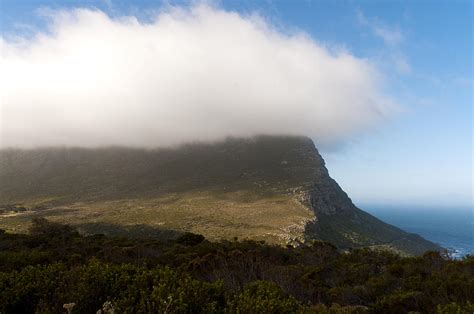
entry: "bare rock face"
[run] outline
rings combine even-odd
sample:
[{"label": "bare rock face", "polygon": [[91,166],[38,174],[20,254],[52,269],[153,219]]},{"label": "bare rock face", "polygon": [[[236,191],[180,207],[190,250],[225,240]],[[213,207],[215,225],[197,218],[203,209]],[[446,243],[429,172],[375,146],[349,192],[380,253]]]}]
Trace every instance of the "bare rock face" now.
[{"label": "bare rock face", "polygon": [[393,250],[400,253],[410,255],[418,255],[428,250],[440,250],[439,246],[417,235],[407,233],[400,229],[381,221],[356,207],[349,197],[329,175],[323,159],[311,141],[307,139],[301,143],[300,153],[302,157],[301,164],[305,170],[299,176],[304,179],[303,184],[293,192],[301,203],[314,211],[316,218],[306,224],[306,239],[321,239],[332,243],[341,248],[368,247]]},{"label": "bare rock face", "polygon": [[301,148],[294,153],[300,155],[300,161],[296,167],[303,165],[302,169],[298,169],[299,176],[304,179],[303,185],[294,191],[305,195],[300,197],[305,204],[319,214],[330,215],[344,213],[349,214],[353,211],[354,206],[351,200],[348,196],[339,186],[335,180],[330,177],[324,161],[319,153],[310,139],[303,138],[301,141]]},{"label": "bare rock face", "polygon": [[[218,200],[229,194],[238,195],[242,191],[252,192],[241,195],[253,194],[252,201],[257,204],[259,199],[271,199],[277,195],[296,200],[314,214],[296,223],[298,219],[276,220],[288,241],[294,243],[317,239],[330,242],[343,249],[367,246],[375,248],[390,249],[407,254],[420,254],[427,250],[440,249],[435,244],[385,223],[357,208],[348,196],[329,175],[323,159],[310,138],[290,136],[260,136],[253,138],[233,138],[222,142],[194,144],[171,149],[159,149],[149,150],[111,147],[95,149],[69,148],[22,150],[16,149],[0,150],[0,204],[32,204],[40,200],[42,205],[54,207],[85,203],[106,204],[123,199],[144,201],[167,195],[189,193],[211,193]],[[239,202],[246,208],[248,200],[243,199]],[[216,226],[222,225],[222,221],[216,221]]]}]

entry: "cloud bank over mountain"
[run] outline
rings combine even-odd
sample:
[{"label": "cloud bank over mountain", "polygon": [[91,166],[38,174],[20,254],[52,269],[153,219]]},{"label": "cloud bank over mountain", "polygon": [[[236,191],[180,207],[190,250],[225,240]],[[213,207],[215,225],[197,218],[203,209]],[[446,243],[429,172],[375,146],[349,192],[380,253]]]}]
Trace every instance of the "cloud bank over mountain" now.
[{"label": "cloud bank over mountain", "polygon": [[336,144],[372,127],[391,114],[397,105],[383,92],[382,77],[370,60],[359,58],[345,51],[330,48],[301,32],[285,33],[258,15],[244,15],[207,5],[197,5],[193,7],[161,9],[150,21],[143,22],[132,16],[111,17],[100,10],[82,9],[48,12],[48,27],[29,39],[12,40],[0,38],[1,147],[17,146],[30,147],[59,145],[80,146],[122,145],[151,147],[172,145],[184,142],[215,140],[227,136],[249,136],[257,134],[298,134],[310,136],[322,146]]}]

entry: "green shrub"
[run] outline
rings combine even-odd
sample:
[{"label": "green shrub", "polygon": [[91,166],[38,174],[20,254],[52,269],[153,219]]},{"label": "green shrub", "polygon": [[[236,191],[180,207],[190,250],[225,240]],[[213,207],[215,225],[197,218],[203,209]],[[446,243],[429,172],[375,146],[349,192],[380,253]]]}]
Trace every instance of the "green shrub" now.
[{"label": "green shrub", "polygon": [[286,295],[278,285],[270,282],[259,281],[250,284],[245,287],[245,289],[230,302],[228,311],[232,313],[293,313],[302,311],[303,307],[294,297]]},{"label": "green shrub", "polygon": [[178,243],[191,246],[196,245],[204,241],[205,239],[205,237],[199,234],[195,234],[190,232],[187,232],[180,236],[176,239],[176,243]]},{"label": "green shrub", "polygon": [[106,305],[114,307],[117,313],[149,313],[162,312],[185,313],[281,313],[306,312],[329,313],[403,313],[411,311],[425,313],[472,313],[474,296],[474,257],[469,256],[461,260],[451,260],[445,256],[431,252],[421,257],[402,258],[386,252],[376,252],[365,249],[342,253],[326,243],[320,242],[295,248],[284,248],[251,241],[227,241],[216,243],[204,241],[204,237],[193,234],[185,234],[176,241],[158,241],[151,239],[130,239],[101,236],[82,237],[69,228],[39,219],[32,227],[32,235],[5,234],[0,237],[0,313],[64,313],[63,305],[75,303],[73,313],[94,313]]},{"label": "green shrub", "polygon": [[448,304],[442,305],[438,305],[436,309],[436,313],[441,314],[459,314],[470,313],[474,313],[474,304],[468,301],[466,304],[462,305],[453,302]]}]

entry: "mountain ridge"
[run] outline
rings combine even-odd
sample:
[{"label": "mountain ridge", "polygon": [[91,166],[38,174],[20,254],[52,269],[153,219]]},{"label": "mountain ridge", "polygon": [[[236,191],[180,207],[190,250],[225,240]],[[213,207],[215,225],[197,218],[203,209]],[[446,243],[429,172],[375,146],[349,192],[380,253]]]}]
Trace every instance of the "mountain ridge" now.
[{"label": "mountain ridge", "polygon": [[[147,224],[156,227],[197,232],[216,240],[234,237],[261,239],[281,244],[296,244],[307,241],[320,240],[331,242],[343,249],[365,246],[384,249],[391,249],[404,254],[418,255],[429,249],[440,249],[435,244],[385,223],[357,208],[348,196],[330,176],[324,161],[311,139],[306,137],[284,136],[260,136],[252,138],[231,138],[221,142],[190,144],[168,149],[141,149],[117,147],[91,149],[87,148],[11,149],[0,151],[0,206],[17,206],[26,208],[24,213],[5,218],[9,221],[0,225],[5,228],[20,228],[33,216],[42,215],[63,221],[78,221],[83,224],[111,222],[118,225]],[[33,210],[43,207],[47,210]]]}]

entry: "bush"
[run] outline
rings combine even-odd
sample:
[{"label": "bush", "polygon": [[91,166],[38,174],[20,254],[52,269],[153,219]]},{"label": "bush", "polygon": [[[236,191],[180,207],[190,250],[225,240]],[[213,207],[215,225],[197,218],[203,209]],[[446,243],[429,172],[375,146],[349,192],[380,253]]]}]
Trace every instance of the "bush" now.
[{"label": "bush", "polygon": [[180,236],[176,239],[176,243],[192,246],[196,245],[204,241],[205,239],[205,237],[199,234],[195,234],[190,232],[187,232]]},{"label": "bush", "polygon": [[218,243],[204,241],[204,237],[192,233],[184,234],[175,241],[158,241],[151,239],[131,239],[102,236],[82,237],[68,227],[37,218],[32,227],[32,235],[6,234],[0,237],[0,313],[64,313],[63,304],[75,304],[73,313],[95,313],[106,304],[112,306],[117,312],[140,313],[170,312],[187,313],[247,313],[251,312],[278,313],[300,312],[335,313],[394,313],[414,311],[425,313],[472,313],[474,294],[474,256],[459,260],[453,260],[432,252],[420,257],[403,258],[384,252],[376,252],[365,249],[342,253],[326,243],[321,243],[293,248],[266,245],[253,241],[225,241]]},{"label": "bush", "polygon": [[453,302],[448,304],[442,305],[438,305],[436,309],[436,313],[441,314],[457,314],[470,313],[474,313],[474,304],[468,301],[466,304],[462,305]]},{"label": "bush", "polygon": [[245,286],[247,287],[234,299],[230,302],[229,307],[230,312],[235,313],[294,313],[302,310],[303,308],[301,304],[294,298],[285,294],[279,286],[272,282],[258,281]]},{"label": "bush", "polygon": [[44,218],[33,218],[31,227],[29,229],[30,235],[43,236],[51,236],[49,237],[58,236],[69,236],[77,233],[68,225],[57,223],[51,222]]}]

